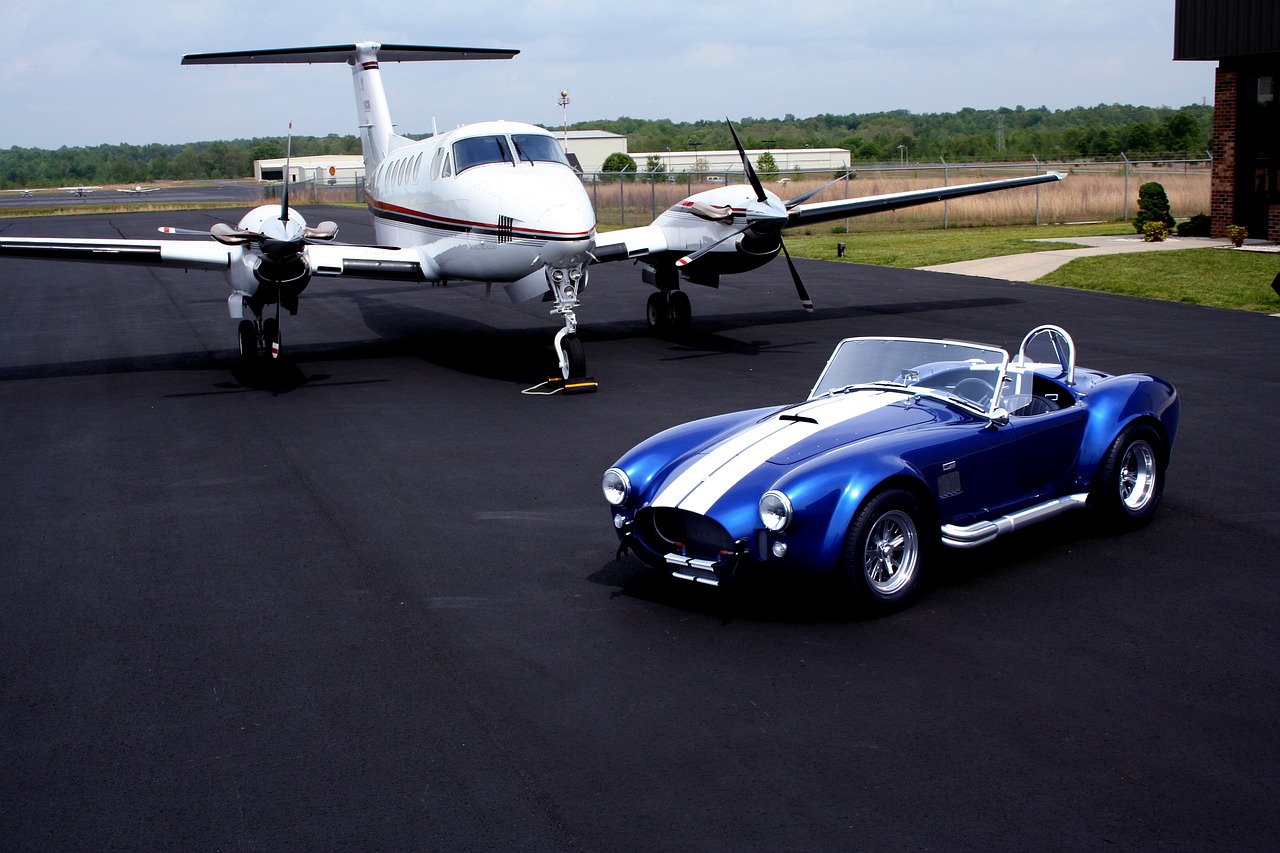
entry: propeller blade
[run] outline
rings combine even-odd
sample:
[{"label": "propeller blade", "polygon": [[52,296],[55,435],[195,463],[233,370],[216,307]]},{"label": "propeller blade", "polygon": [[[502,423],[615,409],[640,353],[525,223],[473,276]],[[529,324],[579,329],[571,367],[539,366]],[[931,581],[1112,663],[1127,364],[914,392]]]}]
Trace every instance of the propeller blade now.
[{"label": "propeller blade", "polygon": [[752,224],[748,223],[742,227],[733,231],[724,237],[699,249],[694,252],[679,259],[675,262],[675,267],[683,267],[697,260],[727,241],[739,236],[750,228]]},{"label": "propeller blade", "polygon": [[849,177],[852,171],[846,171],[846,173],[832,180],[815,189],[802,194],[786,202],[785,207],[789,210],[815,196],[839,182]]},{"label": "propeller blade", "polygon": [[742,161],[745,173],[752,187],[755,191],[759,202],[765,202],[767,197],[760,181],[750,161],[731,121],[726,118],[732,136]]},{"label": "propeller blade", "polygon": [[157,229],[160,233],[183,235],[188,236],[212,236],[213,232],[206,230],[197,230],[166,226],[162,226]]},{"label": "propeller blade", "polygon": [[811,313],[815,310],[814,305],[805,287],[786,247],[785,242],[780,240],[780,244],[785,257],[796,288],[797,294],[805,311]]},{"label": "propeller blade", "polygon": [[227,245],[241,245],[261,241],[262,235],[249,231],[243,231],[225,223],[215,223],[209,232],[216,240]]},{"label": "propeller blade", "polygon": [[280,222],[289,222],[288,199],[288,194],[290,179],[291,146],[292,140],[292,123],[289,121],[286,154],[286,162],[284,172],[284,185],[282,191],[282,198]]}]

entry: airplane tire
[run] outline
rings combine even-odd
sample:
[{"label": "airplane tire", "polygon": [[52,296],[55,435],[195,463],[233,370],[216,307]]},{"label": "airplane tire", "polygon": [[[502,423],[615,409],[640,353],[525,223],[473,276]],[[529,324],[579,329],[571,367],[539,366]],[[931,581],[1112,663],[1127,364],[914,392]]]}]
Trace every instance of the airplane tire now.
[{"label": "airplane tire", "polygon": [[565,379],[578,379],[586,376],[586,360],[584,348],[579,338],[575,335],[567,335],[562,342],[568,363],[568,374]]},{"label": "airplane tire", "polygon": [[238,333],[240,354],[242,359],[248,361],[256,359],[258,352],[258,341],[256,328],[252,321],[246,319],[239,322]]},{"label": "airplane tire", "polygon": [[669,305],[665,292],[660,291],[650,294],[646,306],[646,321],[649,328],[653,333],[663,334],[670,326],[671,314]]},{"label": "airplane tire", "polygon": [[670,324],[672,329],[676,331],[685,331],[691,326],[692,310],[688,295],[684,291],[676,290],[669,293]]}]

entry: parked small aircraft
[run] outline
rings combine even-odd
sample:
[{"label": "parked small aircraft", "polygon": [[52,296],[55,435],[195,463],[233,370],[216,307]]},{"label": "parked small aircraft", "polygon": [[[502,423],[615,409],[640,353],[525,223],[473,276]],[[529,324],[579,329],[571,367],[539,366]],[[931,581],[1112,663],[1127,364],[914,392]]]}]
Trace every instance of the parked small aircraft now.
[{"label": "parked small aircraft", "polygon": [[642,280],[658,289],[649,297],[645,318],[654,331],[687,327],[693,314],[687,294],[680,289],[681,280],[716,287],[721,276],[759,268],[783,252],[803,309],[813,312],[814,306],[783,241],[782,232],[787,228],[915,206],[961,197],[1061,180],[1065,176],[1055,172],[1024,177],[814,203],[808,201],[844,178],[837,179],[786,202],[763,187],[731,122],[730,128],[748,183],[715,188],[687,197],[659,215],[651,225],[600,233],[592,256],[599,262],[634,258],[642,263]]},{"label": "parked small aircraft", "polygon": [[143,264],[223,271],[230,285],[229,314],[239,322],[240,350],[246,358],[280,355],[280,309],[296,312],[300,295],[313,278],[347,276],[431,283],[501,284],[513,300],[548,299],[564,324],[553,343],[565,379],[585,377],[587,363],[577,332],[576,311],[591,263],[630,259],[643,262],[644,280],[658,289],[649,299],[646,316],[654,328],[686,325],[692,313],[680,279],[715,286],[720,276],[758,268],[783,251],[804,307],[813,306],[781,239],[784,228],[1058,180],[1054,174],[810,204],[818,189],[784,202],[763,187],[734,132],[748,184],[715,187],[682,200],[646,226],[597,235],[594,211],[583,185],[554,135],[535,125],[497,121],[468,125],[418,141],[394,133],[378,62],[507,59],[519,52],[507,49],[358,44],[187,55],[182,64],[344,63],[351,66],[366,172],[366,194],[378,245],[338,245],[333,222],[311,227],[287,202],[287,183],[281,205],[263,205],[249,212],[234,226],[222,223],[203,233],[162,227],[162,233],[208,236],[213,240],[59,239],[0,236],[0,256]]},{"label": "parked small aircraft", "polygon": [[60,188],[67,191],[71,195],[78,197],[83,197],[88,195],[101,188],[100,186],[70,186]]},{"label": "parked small aircraft", "polygon": [[157,189],[153,187],[149,188],[138,185],[127,188],[122,188],[115,190],[118,192],[134,195],[138,195],[153,192]]}]

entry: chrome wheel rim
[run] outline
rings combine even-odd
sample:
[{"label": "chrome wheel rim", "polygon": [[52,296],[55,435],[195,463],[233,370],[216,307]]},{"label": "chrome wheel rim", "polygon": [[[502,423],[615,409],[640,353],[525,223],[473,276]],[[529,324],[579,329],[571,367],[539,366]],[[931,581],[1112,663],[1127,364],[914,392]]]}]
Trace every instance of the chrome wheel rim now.
[{"label": "chrome wheel rim", "polygon": [[1126,509],[1133,512],[1140,511],[1151,501],[1155,493],[1157,474],[1155,454],[1151,446],[1146,441],[1136,441],[1127,448],[1122,462],[1119,479],[1119,495],[1122,503]]},{"label": "chrome wheel rim", "polygon": [[919,555],[919,535],[913,519],[906,513],[896,510],[886,513],[876,520],[868,534],[864,548],[863,569],[867,582],[874,591],[882,595],[890,595],[900,591],[910,584],[915,574]]}]

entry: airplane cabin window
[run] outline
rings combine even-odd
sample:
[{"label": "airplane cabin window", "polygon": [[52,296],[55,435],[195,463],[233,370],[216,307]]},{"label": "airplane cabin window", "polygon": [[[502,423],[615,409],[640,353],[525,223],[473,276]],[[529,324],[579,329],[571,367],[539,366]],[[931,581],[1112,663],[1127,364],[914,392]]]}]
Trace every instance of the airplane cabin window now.
[{"label": "airplane cabin window", "polygon": [[441,165],[444,154],[444,148],[437,148],[433,156],[431,168],[431,179],[436,181],[441,175]]},{"label": "airplane cabin window", "polygon": [[569,165],[566,157],[559,142],[549,136],[530,134],[513,134],[512,139],[517,152],[521,160],[532,162],[551,162]]},{"label": "airplane cabin window", "polygon": [[453,144],[453,155],[456,166],[456,171],[460,173],[474,166],[495,163],[514,163],[513,159],[505,136],[493,135],[459,140]]},{"label": "airplane cabin window", "polygon": [[444,159],[444,163],[442,169],[442,177],[450,177],[453,173],[452,168],[451,157],[447,154]]}]

